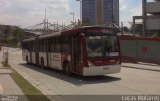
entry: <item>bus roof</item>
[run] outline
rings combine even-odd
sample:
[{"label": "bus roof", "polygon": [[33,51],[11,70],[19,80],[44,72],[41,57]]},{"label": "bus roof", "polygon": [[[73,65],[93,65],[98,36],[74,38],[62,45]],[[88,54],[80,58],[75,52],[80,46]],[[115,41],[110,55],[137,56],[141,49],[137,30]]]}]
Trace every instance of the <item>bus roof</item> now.
[{"label": "bus roof", "polygon": [[61,35],[61,32],[54,32],[56,33],[44,34],[39,36],[39,40],[40,39],[51,37]]},{"label": "bus roof", "polygon": [[84,26],[82,27],[69,30],[63,31],[62,34],[69,33],[73,33],[82,32],[86,29],[98,29],[102,28],[100,29],[106,28],[111,30],[115,30],[114,29],[113,27],[109,27],[97,25],[93,26]]},{"label": "bus roof", "polygon": [[[115,30],[114,29],[113,27],[99,26],[97,25],[95,26],[86,26],[78,28],[67,30],[61,32],[57,32],[48,34],[42,34],[38,36],[36,36],[40,39],[51,37],[55,36],[64,35],[72,34],[77,33],[81,33],[86,29],[96,29],[103,28],[101,29],[106,28],[111,30]],[[23,40],[23,42],[33,41],[36,37],[32,37],[34,38],[31,38]]]},{"label": "bus roof", "polygon": [[31,41],[35,40],[35,38],[34,36],[33,38],[25,39],[22,41],[25,42]]}]

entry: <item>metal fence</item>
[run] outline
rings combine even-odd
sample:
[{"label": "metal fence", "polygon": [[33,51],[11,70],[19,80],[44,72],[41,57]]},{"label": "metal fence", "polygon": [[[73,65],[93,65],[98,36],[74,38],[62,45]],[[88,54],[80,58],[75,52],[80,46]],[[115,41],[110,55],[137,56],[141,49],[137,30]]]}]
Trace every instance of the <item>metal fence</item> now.
[{"label": "metal fence", "polygon": [[122,61],[137,62],[144,62],[160,64],[160,38],[143,38],[135,37],[121,36],[120,39],[121,51]]}]

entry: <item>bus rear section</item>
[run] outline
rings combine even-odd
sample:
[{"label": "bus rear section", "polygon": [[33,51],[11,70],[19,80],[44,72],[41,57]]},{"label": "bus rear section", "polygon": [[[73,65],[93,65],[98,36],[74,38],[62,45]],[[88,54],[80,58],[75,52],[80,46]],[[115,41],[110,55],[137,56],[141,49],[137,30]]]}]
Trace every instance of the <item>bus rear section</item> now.
[{"label": "bus rear section", "polygon": [[84,38],[86,50],[86,58],[87,66],[84,66],[83,69],[83,76],[92,76],[99,75],[110,74],[119,73],[121,70],[121,65],[120,52],[120,48],[118,39],[116,34],[114,30],[108,29],[101,29],[96,28],[98,29],[90,29],[84,33]]},{"label": "bus rear section", "polygon": [[34,61],[35,59],[34,54],[33,45],[35,38],[30,38],[32,39],[28,39],[22,42],[22,54],[23,60],[24,60],[28,63],[36,63]]}]

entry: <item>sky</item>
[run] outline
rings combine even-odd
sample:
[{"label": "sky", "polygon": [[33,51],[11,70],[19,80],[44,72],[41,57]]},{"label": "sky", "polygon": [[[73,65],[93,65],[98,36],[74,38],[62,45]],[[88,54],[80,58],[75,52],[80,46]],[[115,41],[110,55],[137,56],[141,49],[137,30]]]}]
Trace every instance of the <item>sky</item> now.
[{"label": "sky", "polygon": [[[75,0],[0,0],[0,24],[9,25],[14,25],[19,26],[23,28],[37,24],[42,22],[45,17],[45,9],[46,7],[47,14],[47,18],[51,23],[58,22],[61,24],[69,24],[72,20],[72,16],[70,13],[74,12],[75,14],[75,19],[79,19],[80,13],[80,2]],[[142,1],[140,0],[120,0],[120,21],[124,22],[124,23],[125,26],[129,26],[129,23],[127,23],[132,21],[132,17],[136,15],[137,16],[142,14]],[[153,0],[148,0],[151,1]]]}]

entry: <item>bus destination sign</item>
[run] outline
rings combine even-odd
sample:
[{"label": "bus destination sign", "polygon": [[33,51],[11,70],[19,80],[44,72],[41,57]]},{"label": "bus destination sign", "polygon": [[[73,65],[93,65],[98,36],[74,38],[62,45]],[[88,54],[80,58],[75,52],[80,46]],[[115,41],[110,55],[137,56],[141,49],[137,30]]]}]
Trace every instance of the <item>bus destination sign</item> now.
[{"label": "bus destination sign", "polygon": [[114,31],[115,30],[107,29],[89,29],[85,32],[90,33],[113,33]]}]

